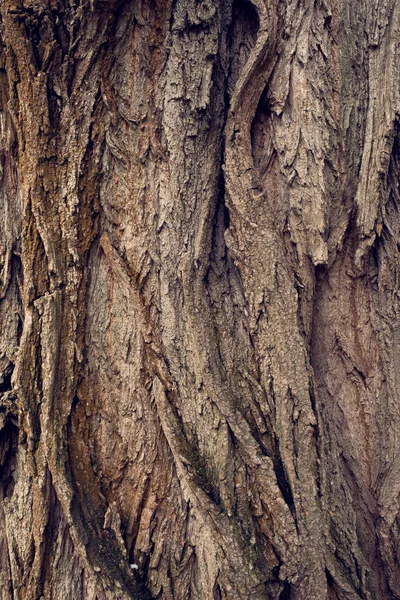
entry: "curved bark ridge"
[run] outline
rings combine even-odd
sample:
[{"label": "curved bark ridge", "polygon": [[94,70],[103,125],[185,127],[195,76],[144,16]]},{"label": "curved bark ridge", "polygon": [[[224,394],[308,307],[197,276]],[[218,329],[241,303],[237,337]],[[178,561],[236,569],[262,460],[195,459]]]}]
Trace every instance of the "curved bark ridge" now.
[{"label": "curved bark ridge", "polygon": [[2,3],[2,61],[0,75],[0,202],[5,228],[0,233],[0,329],[0,576],[1,598],[75,598],[334,599],[400,598],[398,543],[399,487],[399,303],[398,299],[399,179],[399,3],[395,0],[341,3],[249,0],[158,0],[154,2],[19,2]]}]

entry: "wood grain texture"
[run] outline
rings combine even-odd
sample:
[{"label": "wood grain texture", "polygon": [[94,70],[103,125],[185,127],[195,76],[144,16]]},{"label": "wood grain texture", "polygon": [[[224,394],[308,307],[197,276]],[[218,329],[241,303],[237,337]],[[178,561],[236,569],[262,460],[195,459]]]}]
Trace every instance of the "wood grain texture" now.
[{"label": "wood grain texture", "polygon": [[155,598],[166,600],[388,600],[400,597],[399,538],[400,508],[400,323],[399,319],[400,169],[400,0],[282,0],[108,0],[2,0],[0,12],[0,600],[97,600]]}]

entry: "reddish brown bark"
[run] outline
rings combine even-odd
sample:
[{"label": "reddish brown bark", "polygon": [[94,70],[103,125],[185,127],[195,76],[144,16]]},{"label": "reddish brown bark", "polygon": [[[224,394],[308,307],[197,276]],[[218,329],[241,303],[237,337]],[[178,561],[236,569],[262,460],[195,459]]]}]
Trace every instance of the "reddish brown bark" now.
[{"label": "reddish brown bark", "polygon": [[56,0],[6,0],[1,4],[0,139],[0,253],[2,270],[0,304],[0,600],[141,598],[233,600],[242,599],[400,599],[399,543],[400,441],[399,393],[400,343],[399,308],[399,0],[354,2],[237,0],[174,0],[113,2]]}]

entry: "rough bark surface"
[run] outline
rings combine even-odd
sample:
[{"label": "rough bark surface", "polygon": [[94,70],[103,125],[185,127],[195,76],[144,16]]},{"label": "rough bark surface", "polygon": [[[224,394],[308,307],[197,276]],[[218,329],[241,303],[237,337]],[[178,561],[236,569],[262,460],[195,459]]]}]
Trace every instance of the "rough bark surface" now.
[{"label": "rough bark surface", "polygon": [[0,67],[0,600],[96,600],[158,598],[165,600],[387,600],[400,597],[400,214],[400,0],[127,0],[1,0]]}]

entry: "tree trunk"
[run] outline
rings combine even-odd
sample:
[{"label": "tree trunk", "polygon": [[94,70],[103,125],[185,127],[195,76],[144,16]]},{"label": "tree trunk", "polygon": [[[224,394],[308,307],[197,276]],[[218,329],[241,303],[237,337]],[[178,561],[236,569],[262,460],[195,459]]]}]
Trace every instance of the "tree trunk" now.
[{"label": "tree trunk", "polygon": [[165,600],[387,600],[400,597],[400,214],[400,0],[127,0],[2,0],[0,72],[0,370],[0,600],[95,600],[161,598]]}]

